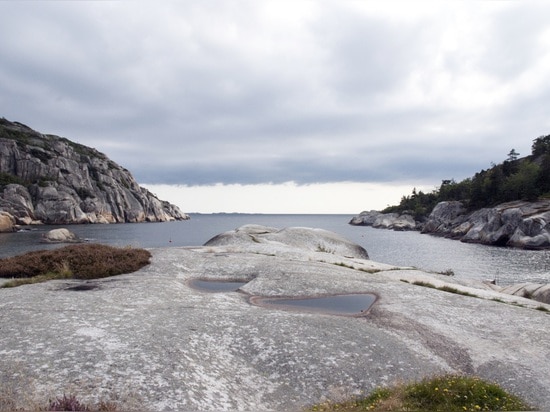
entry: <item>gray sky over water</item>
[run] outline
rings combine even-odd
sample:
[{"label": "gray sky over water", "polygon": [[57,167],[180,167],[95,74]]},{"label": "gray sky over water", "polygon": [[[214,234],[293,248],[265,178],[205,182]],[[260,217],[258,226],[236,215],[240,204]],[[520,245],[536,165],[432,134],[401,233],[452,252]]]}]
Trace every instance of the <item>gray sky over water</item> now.
[{"label": "gray sky over water", "polygon": [[[460,180],[503,160],[513,147],[522,155],[529,154],[533,138],[550,133],[550,3],[522,1],[453,2],[311,1],[205,1],[78,1],[0,1],[0,116],[97,148],[131,171],[141,184],[219,188],[230,184],[251,188],[263,185],[303,187],[351,182],[397,188],[394,197],[379,198],[373,207],[398,201],[404,186],[432,187],[449,178]],[[363,210],[375,196],[369,193],[361,204],[350,205],[351,210]]]}]

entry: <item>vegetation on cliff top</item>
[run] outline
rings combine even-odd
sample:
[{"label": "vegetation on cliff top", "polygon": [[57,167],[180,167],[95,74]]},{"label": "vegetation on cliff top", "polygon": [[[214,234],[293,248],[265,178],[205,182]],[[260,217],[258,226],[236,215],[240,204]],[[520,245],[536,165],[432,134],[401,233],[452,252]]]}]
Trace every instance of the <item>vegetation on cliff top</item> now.
[{"label": "vegetation on cliff top", "polygon": [[401,213],[407,211],[411,212],[417,220],[427,216],[437,203],[444,201],[462,201],[465,207],[470,211],[493,206],[500,203],[519,200],[533,201],[541,197],[546,197],[550,195],[550,135],[539,137],[533,141],[531,155],[521,158],[514,148],[510,151],[506,160],[486,170],[482,170],[470,178],[457,182],[453,179],[443,180],[439,188],[429,193],[413,190],[411,195],[402,197],[400,204],[386,208],[381,212],[386,213],[396,212]]},{"label": "vegetation on cliff top", "polygon": [[72,245],[57,249],[31,252],[22,255],[0,259],[0,277],[7,278],[17,278],[5,284],[1,287],[11,287],[29,283],[35,283],[53,279],[67,278],[78,279],[94,279],[134,272],[150,263],[151,254],[146,250],[138,248],[118,248],[110,246],[97,244],[84,244],[80,245]]}]

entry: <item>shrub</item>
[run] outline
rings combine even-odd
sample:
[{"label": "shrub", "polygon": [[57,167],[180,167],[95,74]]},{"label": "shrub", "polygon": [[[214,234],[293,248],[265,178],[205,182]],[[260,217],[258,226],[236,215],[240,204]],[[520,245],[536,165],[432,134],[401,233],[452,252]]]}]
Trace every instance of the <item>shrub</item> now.
[{"label": "shrub", "polygon": [[470,411],[518,411],[533,410],[524,401],[513,395],[509,394],[496,384],[487,382],[475,377],[452,375],[445,375],[413,383],[398,385],[392,388],[379,388],[366,398],[350,401],[340,404],[327,403],[315,406],[311,410],[324,411],[391,411],[443,411],[447,412]]},{"label": "shrub", "polygon": [[[119,248],[98,244],[84,244],[82,245],[72,245],[57,249],[31,252],[18,256],[0,259],[0,277],[25,278],[36,278],[40,281],[58,278],[93,279],[134,272],[150,263],[151,254],[147,250],[136,248]],[[7,282],[4,286],[17,286]]]},{"label": "shrub", "polygon": [[74,395],[67,396],[63,394],[63,397],[59,397],[54,400],[50,400],[48,410],[53,411],[89,411],[90,409],[85,405],[81,403],[77,399]]}]

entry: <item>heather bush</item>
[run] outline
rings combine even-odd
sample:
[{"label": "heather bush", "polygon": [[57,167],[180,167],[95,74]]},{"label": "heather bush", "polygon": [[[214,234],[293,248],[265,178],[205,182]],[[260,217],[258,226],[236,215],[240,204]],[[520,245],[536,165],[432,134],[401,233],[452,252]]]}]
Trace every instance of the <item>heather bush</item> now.
[{"label": "heather bush", "polygon": [[90,410],[86,405],[81,403],[74,395],[67,396],[63,394],[63,397],[59,397],[54,400],[50,400],[48,410],[53,411],[88,411]]},{"label": "heather bush", "polygon": [[[93,279],[134,272],[149,264],[151,255],[147,250],[136,248],[120,248],[98,244],[81,244],[79,245],[72,245],[57,249],[31,252],[18,256],[0,259],[0,277],[17,278],[34,278],[34,281],[41,281],[58,278]],[[7,283],[3,286],[14,286],[17,284]],[[30,280],[23,283],[34,283]]]}]

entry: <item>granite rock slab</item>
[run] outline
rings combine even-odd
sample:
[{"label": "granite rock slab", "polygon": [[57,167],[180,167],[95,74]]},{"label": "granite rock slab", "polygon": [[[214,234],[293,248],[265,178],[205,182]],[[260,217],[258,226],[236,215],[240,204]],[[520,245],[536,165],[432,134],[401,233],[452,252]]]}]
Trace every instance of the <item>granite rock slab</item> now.
[{"label": "granite rock slab", "polygon": [[[2,388],[40,401],[69,392],[86,401],[115,399],[121,410],[133,409],[157,411],[268,411],[295,410],[330,399],[339,400],[370,393],[375,387],[446,373],[473,374],[494,381],[542,409],[550,409],[550,345],[548,341],[550,315],[536,308],[545,304],[498,292],[478,282],[467,282],[410,268],[398,268],[323,248],[300,247],[271,231],[263,236],[241,236],[257,228],[241,229],[240,240],[233,242],[223,235],[223,243],[197,247],[152,249],[152,264],[132,274],[90,281],[63,280],[0,290],[0,347]],[[345,293],[375,293],[377,302],[365,313],[347,316],[270,308],[252,304],[253,297],[311,297]],[[191,279],[241,280],[248,282],[237,291],[213,293],[191,288]],[[421,280],[437,287],[449,285],[477,296],[470,297],[412,284]],[[315,231],[311,236],[314,245],[326,235]]]}]

